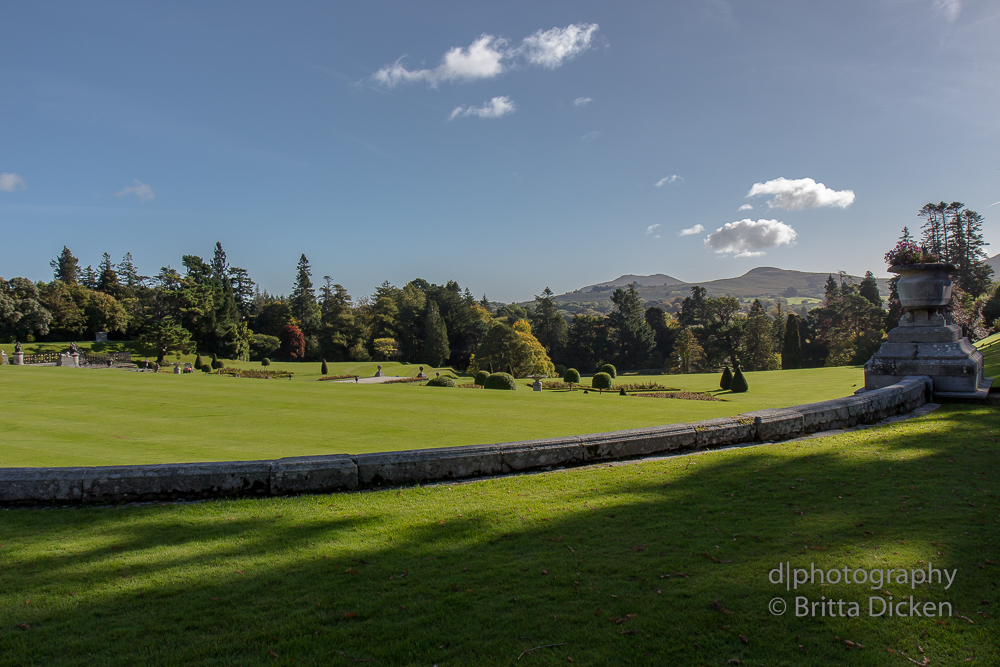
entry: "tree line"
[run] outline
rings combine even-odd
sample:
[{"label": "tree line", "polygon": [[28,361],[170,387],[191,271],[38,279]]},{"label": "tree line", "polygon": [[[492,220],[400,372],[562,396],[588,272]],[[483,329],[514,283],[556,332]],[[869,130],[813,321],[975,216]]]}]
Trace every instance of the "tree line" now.
[{"label": "tree line", "polygon": [[[477,298],[453,280],[439,286],[418,277],[399,288],[385,281],[370,295],[355,299],[328,275],[316,286],[308,258],[301,254],[290,294],[274,296],[259,288],[245,269],[230,264],[221,243],[216,243],[211,259],[184,254],[181,271],[165,266],[154,276],[142,276],[128,253],[116,265],[105,252],[96,270],[83,267],[67,246],[51,263],[54,278],[48,282],[0,278],[0,337],[8,341],[78,340],[104,330],[112,340],[137,340],[152,349],[161,362],[170,355],[197,351],[226,358],[347,361],[398,360],[468,370],[508,371],[516,376],[551,375],[568,367],[591,373],[607,362],[622,368],[693,372],[727,366],[756,370],[865,363],[898,320],[900,309],[894,287],[886,305],[871,271],[857,284],[842,271],[827,278],[823,303],[812,310],[791,311],[779,301],[766,305],[758,299],[747,305],[731,296],[709,297],[705,288],[694,286],[675,314],[643,303],[634,285],[615,288],[610,296],[614,308],[607,315],[567,314],[560,311],[548,286],[529,305],[503,304]],[[1000,301],[983,253],[982,217],[958,203],[925,206],[919,213],[926,221],[921,242],[957,267],[954,318],[974,336],[986,333],[1000,316]],[[902,240],[914,240],[905,227]]]}]

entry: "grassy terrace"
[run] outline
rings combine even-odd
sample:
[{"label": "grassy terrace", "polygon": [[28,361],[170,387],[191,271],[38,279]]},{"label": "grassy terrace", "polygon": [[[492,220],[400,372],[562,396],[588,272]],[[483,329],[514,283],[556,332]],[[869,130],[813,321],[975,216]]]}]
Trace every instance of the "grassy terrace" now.
[{"label": "grassy terrace", "polygon": [[[455,485],[328,496],[82,509],[0,510],[0,665],[151,664],[299,665],[465,665],[469,664],[580,665],[907,665],[1000,664],[998,574],[1000,566],[998,451],[1000,412],[990,407],[945,407],[925,418],[827,438]],[[768,582],[768,571],[786,561],[797,567],[869,569],[934,567],[958,570],[952,587],[888,583],[875,590],[860,584],[803,587],[799,595],[858,601],[866,612],[859,618],[772,616],[766,605],[775,596],[794,602],[794,594]],[[951,602],[954,615],[943,618],[867,617],[868,597]]]},{"label": "grassy terrace", "polygon": [[[521,380],[517,392],[438,388],[415,385],[360,385],[319,382],[319,364],[274,364],[270,367],[296,370],[293,380],[242,379],[201,374],[137,373],[118,370],[2,366],[0,372],[4,427],[0,433],[0,466],[94,465],[261,459],[287,456],[381,451],[488,443],[599,432],[728,416],[755,409],[798,404],[849,395],[864,381],[860,367],[747,373],[751,391],[745,394],[718,393],[721,403],[561,391],[532,392]],[[718,391],[718,375],[619,377],[619,382],[651,380],[689,391]],[[330,364],[330,374],[374,374],[376,364]],[[388,375],[416,375],[417,365],[384,364]]]}]

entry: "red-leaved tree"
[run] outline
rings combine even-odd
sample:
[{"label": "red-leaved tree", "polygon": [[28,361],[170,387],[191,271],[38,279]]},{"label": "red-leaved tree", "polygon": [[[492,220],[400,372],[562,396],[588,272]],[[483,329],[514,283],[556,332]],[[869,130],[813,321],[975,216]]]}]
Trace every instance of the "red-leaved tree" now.
[{"label": "red-leaved tree", "polygon": [[281,342],[280,351],[283,357],[291,361],[297,361],[303,359],[305,355],[305,339],[301,330],[295,325],[289,324],[282,327],[279,338]]}]

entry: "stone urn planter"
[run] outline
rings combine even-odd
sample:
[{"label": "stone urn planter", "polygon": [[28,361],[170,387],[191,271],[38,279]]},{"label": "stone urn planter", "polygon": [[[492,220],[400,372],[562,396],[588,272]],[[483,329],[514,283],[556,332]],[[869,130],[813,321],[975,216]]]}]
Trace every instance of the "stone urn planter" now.
[{"label": "stone urn planter", "polygon": [[951,263],[923,263],[922,264],[892,265],[888,270],[899,275],[896,286],[901,305],[905,311],[924,310],[935,311],[948,305],[951,300],[953,284],[949,274],[956,269]]}]

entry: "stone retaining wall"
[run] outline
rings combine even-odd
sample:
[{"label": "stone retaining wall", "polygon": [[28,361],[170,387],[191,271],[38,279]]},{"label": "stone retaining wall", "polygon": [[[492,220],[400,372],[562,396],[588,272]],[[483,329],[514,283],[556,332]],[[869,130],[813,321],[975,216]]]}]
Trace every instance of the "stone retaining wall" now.
[{"label": "stone retaining wall", "polygon": [[894,385],[844,398],[787,408],[764,410],[700,422],[569,437],[496,444],[351,455],[293,457],[274,460],[122,466],[43,468],[0,468],[0,505],[75,504],[84,503],[288,495],[308,493],[326,493],[469,478],[580,465],[753,442],[779,441],[821,431],[877,422],[889,417],[912,411],[929,400],[931,386],[929,377],[909,376]]}]

